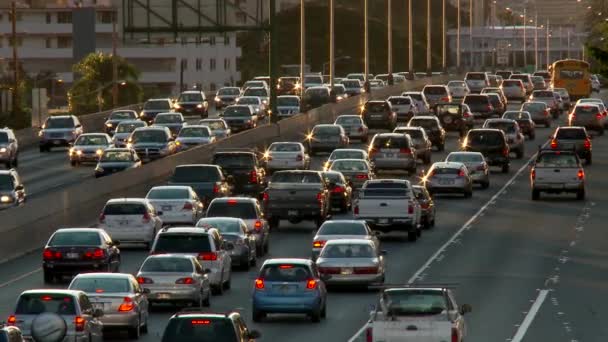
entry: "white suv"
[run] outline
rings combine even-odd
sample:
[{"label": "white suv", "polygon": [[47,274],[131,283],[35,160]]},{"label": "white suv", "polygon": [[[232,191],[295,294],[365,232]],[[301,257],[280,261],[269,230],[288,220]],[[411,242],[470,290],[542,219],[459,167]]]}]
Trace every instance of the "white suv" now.
[{"label": "white suv", "polygon": [[207,274],[213,294],[222,294],[224,289],[229,289],[231,285],[231,258],[226,248],[227,245],[216,228],[195,227],[165,227],[157,235],[150,252],[151,255],[158,254],[176,254],[193,255],[197,257],[203,268],[211,270]]},{"label": "white suv", "polygon": [[123,198],[119,199],[112,199],[107,202],[102,211],[99,218],[99,227],[105,230],[114,239],[129,243],[143,243],[149,248],[157,232],[162,228],[163,222],[158,216],[155,209],[148,200],[139,198]]},{"label": "white suv", "polygon": [[174,224],[194,224],[204,215],[204,206],[202,202],[190,186],[156,186],[151,189],[146,196],[146,199],[152,204],[165,225]]}]

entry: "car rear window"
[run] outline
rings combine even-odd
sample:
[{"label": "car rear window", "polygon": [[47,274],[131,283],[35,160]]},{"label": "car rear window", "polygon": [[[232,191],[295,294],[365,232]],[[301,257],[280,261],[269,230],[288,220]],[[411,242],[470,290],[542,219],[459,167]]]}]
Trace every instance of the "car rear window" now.
[{"label": "car rear window", "polygon": [[460,170],[461,169],[448,167],[447,168],[443,167],[438,167],[440,168],[435,168],[431,171],[433,175],[455,175],[459,174]]},{"label": "car rear window", "polygon": [[542,103],[534,102],[536,103],[524,103],[521,108],[522,111],[535,112],[544,111],[546,108],[546,104]]},{"label": "car rear window", "polygon": [[578,163],[575,155],[568,153],[569,154],[554,152],[556,153],[543,153],[537,158],[536,163],[536,167],[577,167]]},{"label": "car rear window", "polygon": [[4,132],[0,132],[0,143],[8,143],[8,134]]},{"label": "car rear window", "polygon": [[422,139],[424,136],[422,131],[418,129],[397,129],[393,132],[396,133],[401,133],[409,135],[411,139]]},{"label": "car rear window", "polygon": [[147,199],[156,200],[165,200],[170,199],[168,200],[177,199],[189,199],[190,195],[189,191],[186,189],[164,188],[160,188],[154,189],[154,188],[149,191],[146,197]]},{"label": "car rear window", "polygon": [[211,251],[211,246],[209,241],[209,237],[205,234],[170,233],[166,233],[158,235],[158,239],[154,249],[154,253],[198,253]]},{"label": "car rear window", "polygon": [[443,95],[447,94],[447,90],[443,87],[435,86],[427,86],[423,89],[423,93],[426,95]]},{"label": "car rear window", "polygon": [[504,80],[502,84],[503,88],[506,87],[520,87],[521,83],[517,80]]},{"label": "car rear window", "polygon": [[24,294],[20,296],[15,313],[17,315],[21,314],[24,315],[36,315],[47,312],[54,313],[61,315],[76,315],[75,299],[70,295],[51,293],[49,294],[37,293],[35,294]]},{"label": "car rear window", "polygon": [[140,123],[121,123],[117,126],[116,133],[129,133],[133,132],[136,128],[142,127],[146,126],[145,125],[144,121]]},{"label": "car rear window", "polygon": [[108,204],[104,207],[103,214],[107,216],[110,215],[144,215],[147,211],[145,205],[138,203],[112,203]]},{"label": "car rear window", "polygon": [[241,221],[223,218],[204,218],[197,223],[196,227],[212,227],[218,229],[221,234],[228,233],[234,233],[238,234],[241,233]]},{"label": "car rear window", "polygon": [[526,75],[513,75],[509,78],[513,79],[517,79],[522,81],[523,82],[528,82],[528,76]]},{"label": "car rear window", "polygon": [[409,289],[405,290],[394,290],[384,291],[382,295],[383,302],[387,303],[388,309],[388,314],[392,316],[414,316],[436,315],[440,314],[446,310],[446,297],[443,291],[419,289]]},{"label": "car rear window", "polygon": [[336,124],[343,124],[352,125],[361,124],[361,118],[357,116],[351,116],[347,117],[341,116],[343,117],[338,117],[337,121],[336,119]]},{"label": "car rear window", "polygon": [[220,172],[217,168],[213,167],[195,166],[189,167],[177,167],[174,172],[170,180],[175,183],[216,182],[221,180]]},{"label": "car rear window", "polygon": [[468,143],[472,145],[498,145],[504,143],[504,139],[502,135],[498,132],[494,131],[479,131],[477,132],[470,132],[467,138]]},{"label": "car rear window", "polygon": [[299,99],[295,97],[279,97],[277,100],[277,106],[286,106],[297,107],[301,104],[299,104]]},{"label": "car rear window", "polygon": [[137,117],[135,113],[130,111],[116,111],[111,114],[109,118],[111,120],[133,120],[137,119]]},{"label": "car rear window", "polygon": [[208,317],[204,316],[199,318],[187,316],[189,317],[183,317],[171,319],[165,329],[161,342],[211,342],[222,341],[229,342],[238,341],[235,331],[235,327],[229,318]]},{"label": "car rear window", "polygon": [[428,129],[437,128],[439,126],[437,121],[433,119],[419,118],[413,117],[410,121],[408,125],[408,126],[415,127],[420,127]]},{"label": "car rear window", "polygon": [[393,105],[409,105],[411,104],[411,100],[408,98],[391,98],[387,100]]},{"label": "car rear window", "polygon": [[484,80],[486,79],[486,75],[483,73],[468,73],[465,79],[468,80]]},{"label": "car rear window", "polygon": [[409,197],[408,194],[407,188],[399,187],[401,188],[395,188],[387,187],[385,188],[367,187],[361,190],[363,197],[371,198],[376,197]]},{"label": "car rear window", "polygon": [[343,176],[340,172],[323,172],[323,175],[327,183],[344,183],[345,181],[344,177]]},{"label": "car rear window", "polygon": [[535,91],[534,93],[533,91],[533,96],[536,97],[547,97],[552,98],[554,97],[554,93],[551,91]]},{"label": "car rear window", "polygon": [[227,108],[226,109],[223,114],[224,117],[244,117],[242,116],[248,117],[252,115],[250,109],[244,106],[231,106]]},{"label": "car rear window", "polygon": [[316,173],[303,173],[297,172],[299,173],[289,172],[277,172],[272,175],[270,182],[275,183],[300,183],[305,184],[309,183],[313,184],[317,183],[321,184],[322,180],[320,176]]},{"label": "car rear window", "polygon": [[372,146],[377,149],[381,149],[388,148],[386,149],[406,148],[410,147],[409,139],[405,136],[377,136],[373,138]]},{"label": "car rear window", "polygon": [[368,112],[373,113],[380,113],[389,110],[389,107],[387,103],[383,102],[368,102],[365,104],[365,108]]},{"label": "car rear window", "polygon": [[596,114],[599,112],[599,108],[596,106],[577,106],[575,109],[575,114],[578,115],[585,115]]},{"label": "car rear window", "polygon": [[130,292],[130,288],[129,281],[126,279],[102,277],[93,278],[91,277],[83,277],[79,278],[76,278],[70,285],[69,289],[74,290],[78,290],[83,291],[89,293],[125,293]]},{"label": "car rear window", "polygon": [[213,158],[213,163],[223,168],[232,168],[247,167],[251,168],[255,163],[255,157],[251,154],[240,154],[236,153],[228,154],[223,154],[215,154]]},{"label": "car rear window", "polygon": [[337,126],[317,126],[313,128],[312,133],[313,135],[317,135],[321,136],[326,135],[339,135],[340,133],[340,127],[336,125]]},{"label": "car rear window", "polygon": [[168,137],[165,131],[158,129],[144,129],[140,130],[137,130],[132,133],[130,139],[132,143],[163,143],[167,142]]},{"label": "car rear window", "polygon": [[193,266],[191,260],[183,258],[167,257],[153,257],[146,259],[140,270],[142,272],[193,272]]},{"label": "car rear window", "polygon": [[376,256],[371,246],[367,244],[332,244],[325,247],[321,252],[320,257],[327,258],[372,258]]},{"label": "car rear window", "polygon": [[367,172],[368,168],[365,162],[361,161],[343,160],[337,160],[332,164],[330,169],[336,171],[354,171]]},{"label": "car rear window", "polygon": [[298,144],[292,143],[283,143],[281,144],[272,144],[269,149],[270,151],[277,152],[300,152],[302,147]]},{"label": "car rear window", "polygon": [[350,222],[327,222],[320,228],[317,234],[320,235],[367,235],[368,233],[366,227],[362,223]]},{"label": "car rear window", "polygon": [[358,88],[361,86],[359,81],[357,80],[345,80],[341,82],[345,87],[350,88]]},{"label": "car rear window", "polygon": [[511,122],[506,122],[495,121],[491,122],[489,122],[488,121],[487,128],[492,128],[501,130],[506,133],[514,133],[515,131],[515,124]]},{"label": "car rear window", "polygon": [[335,151],[330,155],[329,160],[346,159],[364,159],[364,152],[362,151]]},{"label": "car rear window", "polygon": [[557,131],[556,138],[559,139],[585,139],[588,137],[587,136],[586,132],[582,129],[560,129]]},{"label": "car rear window", "polygon": [[260,272],[260,277],[266,281],[277,282],[301,282],[306,281],[312,277],[309,267],[305,265],[293,264],[285,263],[287,264],[277,264],[265,265]]},{"label": "car rear window", "polygon": [[484,161],[484,160],[483,156],[478,154],[464,153],[453,153],[455,154],[450,154],[446,159],[446,161],[453,162],[459,162],[463,163],[470,162],[480,162]]},{"label": "car rear window", "polygon": [[8,174],[0,174],[0,190],[10,191],[14,190],[14,180],[12,175]]},{"label": "car rear window", "polygon": [[520,112],[506,112],[503,116],[504,119],[521,120],[530,119],[530,117],[528,113]]},{"label": "car rear window", "polygon": [[472,104],[487,104],[489,99],[490,98],[486,95],[467,95],[464,100],[464,103],[469,105]]},{"label": "car rear window", "polygon": [[63,117],[55,117],[57,118],[50,117],[52,118],[48,118],[43,128],[50,129],[74,128],[74,120],[70,117],[61,118]]},{"label": "car rear window", "polygon": [[207,211],[207,217],[229,217],[240,218],[245,220],[250,219],[257,219],[257,213],[253,203],[249,202],[250,201],[244,202],[232,201],[228,200],[228,201],[215,202],[211,203]]},{"label": "car rear window", "polygon": [[212,130],[221,130],[226,128],[223,122],[219,120],[215,120],[211,121],[212,120],[207,121],[205,120],[201,120],[199,123],[199,124],[207,126]]},{"label": "car rear window", "polygon": [[55,233],[49,243],[49,246],[57,247],[66,246],[101,246],[101,240],[99,234],[96,232],[85,232],[71,231],[69,232],[61,232]]},{"label": "car rear window", "polygon": [[408,96],[413,99],[417,101],[422,101],[423,99],[423,98],[421,93],[405,93],[407,94],[403,94],[403,96]]}]

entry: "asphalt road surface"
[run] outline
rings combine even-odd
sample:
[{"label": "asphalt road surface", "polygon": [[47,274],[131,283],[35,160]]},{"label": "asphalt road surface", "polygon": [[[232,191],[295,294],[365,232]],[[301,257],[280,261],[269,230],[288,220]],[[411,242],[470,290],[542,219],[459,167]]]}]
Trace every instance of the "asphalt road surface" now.
[{"label": "asphalt road surface", "polygon": [[[509,341],[607,341],[608,329],[603,322],[607,316],[608,275],[607,268],[608,242],[604,237],[604,223],[608,218],[608,212],[601,209],[607,205],[608,181],[603,176],[608,173],[608,137],[597,137],[593,140],[594,164],[586,168],[587,182],[587,201],[576,201],[573,195],[547,195],[537,202],[531,202],[528,161],[535,153],[539,144],[543,144],[554,129],[537,128],[536,140],[526,142],[525,158],[512,161],[510,174],[502,174],[498,168],[493,168],[490,189],[476,189],[471,200],[458,196],[441,196],[436,198],[437,212],[437,226],[423,233],[421,239],[414,243],[398,239],[382,240],[382,248],[387,250],[387,283],[402,284],[412,280],[424,283],[454,283],[458,304],[470,303],[474,311],[467,316],[469,335],[466,342]],[[219,312],[238,310],[242,312],[249,326],[262,332],[261,341],[346,341],[358,331],[368,318],[370,305],[376,304],[377,294],[373,291],[347,291],[331,292],[328,298],[327,319],[315,324],[299,315],[276,315],[259,324],[251,323],[250,298],[252,282],[256,275],[253,269],[249,272],[235,271],[232,276],[232,288],[222,296],[212,297],[210,311]],[[0,317],[7,317],[13,308],[16,297],[23,290],[44,287],[40,268],[41,257],[39,251],[0,266]],[[281,229],[272,232],[269,257],[310,257],[314,225],[308,222],[292,225],[282,221]],[[142,337],[141,341],[159,341],[167,320],[177,309],[169,306],[153,310],[150,323],[150,333]],[[147,255],[146,251],[123,248],[121,271],[134,273]],[[451,151],[458,150],[458,136],[450,132],[445,152],[433,152],[433,161],[441,160]],[[127,341],[126,334],[117,333],[107,337],[107,341]],[[312,168],[319,168],[327,156],[314,157]],[[348,214],[334,217],[344,218],[352,216]],[[600,97],[607,99],[604,91]]]}]

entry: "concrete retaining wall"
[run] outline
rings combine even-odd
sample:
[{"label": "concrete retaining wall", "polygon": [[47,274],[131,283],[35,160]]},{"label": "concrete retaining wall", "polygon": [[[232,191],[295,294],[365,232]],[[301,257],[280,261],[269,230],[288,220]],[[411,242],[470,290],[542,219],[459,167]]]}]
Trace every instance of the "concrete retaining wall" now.
[{"label": "concrete retaining wall", "polygon": [[[358,108],[371,96],[367,95],[351,98],[336,104],[330,104],[279,122],[236,134],[215,144],[196,148],[150,163],[137,170],[131,170],[100,179],[90,178],[81,183],[52,192],[27,202],[24,206],[0,212],[0,261],[5,261],[41,248],[53,232],[60,227],[80,227],[94,224],[103,206],[108,199],[120,197],[143,197],[152,186],[163,184],[177,165],[192,163],[209,163],[214,151],[223,148],[257,147],[262,149],[274,141],[301,141],[316,123],[332,123],[341,112],[358,113]],[[447,76],[430,79],[421,79],[373,92],[371,98],[385,98],[390,95],[398,94],[405,90],[421,88],[425,84],[447,82]],[[84,127],[100,127],[108,111],[82,117]]]}]

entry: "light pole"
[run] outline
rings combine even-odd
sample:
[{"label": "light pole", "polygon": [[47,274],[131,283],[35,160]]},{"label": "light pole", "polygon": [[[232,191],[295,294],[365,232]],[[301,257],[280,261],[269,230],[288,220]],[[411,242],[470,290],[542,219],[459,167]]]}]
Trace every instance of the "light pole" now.
[{"label": "light pole", "polygon": [[550,23],[549,19],[547,19],[546,30],[546,67],[548,71],[550,64]]},{"label": "light pole", "polygon": [[457,37],[456,46],[457,52],[456,56],[457,64],[457,68],[460,72],[461,68],[461,13],[460,0],[457,0]]},{"label": "light pole", "polygon": [[305,46],[305,37],[306,39],[305,30],[305,0],[300,0],[300,94],[303,99],[304,92],[304,87],[305,65],[305,59],[306,55]]},{"label": "light pole", "polygon": [[526,7],[524,7],[523,12],[523,59],[524,69],[527,65],[527,28],[527,18]]},{"label": "light pole", "polygon": [[447,59],[446,52],[447,54],[446,39],[446,0],[442,0],[442,70],[445,74],[447,71]]},{"label": "light pole", "polygon": [[330,18],[330,36],[329,59],[329,74],[330,92],[333,98],[335,94],[334,89],[335,62],[335,58],[334,53],[335,55],[334,47],[335,49],[334,38],[335,38],[334,33],[334,14],[335,16],[334,9],[334,0],[329,0]]},{"label": "light pole", "polygon": [[393,41],[392,32],[393,27],[392,22],[392,0],[388,0],[388,11],[387,15],[388,27],[388,52],[387,50],[388,56],[387,64],[388,82],[389,86],[394,84],[393,73],[393,63],[392,39]]},{"label": "light pole", "polygon": [[473,43],[473,1],[475,0],[469,0],[469,38],[470,64],[471,70],[473,70],[474,63],[473,58],[474,60]]},{"label": "light pole", "polygon": [[431,43],[431,1],[427,0],[427,30],[426,35],[427,40],[426,63],[427,75],[430,76],[432,75],[431,64],[432,64]]},{"label": "light pole", "polygon": [[413,25],[412,18],[412,0],[408,0],[408,75],[410,79],[414,79],[413,62]]},{"label": "light pole", "polygon": [[538,48],[538,15],[539,14],[535,13],[535,26],[534,24],[535,30],[534,42],[535,50],[535,70],[538,70],[539,68],[539,64],[538,57],[539,59]]},{"label": "light pole", "polygon": [[571,31],[572,30],[568,29],[567,34],[567,58],[569,59],[571,58],[570,51],[570,43]]},{"label": "light pole", "polygon": [[364,74],[364,78],[365,82],[364,85],[364,89],[368,92],[370,91],[369,80],[369,36],[368,17],[368,13],[369,7],[368,0],[364,0]]}]

